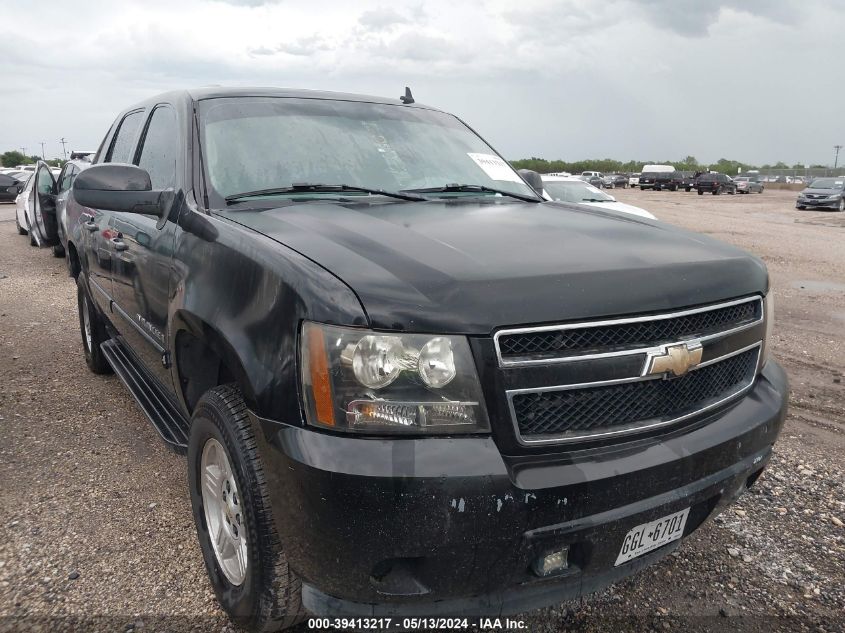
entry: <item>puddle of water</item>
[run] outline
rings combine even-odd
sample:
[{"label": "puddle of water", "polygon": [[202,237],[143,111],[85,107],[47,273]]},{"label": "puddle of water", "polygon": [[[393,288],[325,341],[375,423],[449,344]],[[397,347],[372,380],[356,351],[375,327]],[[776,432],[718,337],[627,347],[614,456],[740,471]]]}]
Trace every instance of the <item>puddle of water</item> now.
[{"label": "puddle of water", "polygon": [[795,288],[817,292],[841,292],[845,293],[845,284],[823,280],[802,280],[792,282],[791,286]]}]

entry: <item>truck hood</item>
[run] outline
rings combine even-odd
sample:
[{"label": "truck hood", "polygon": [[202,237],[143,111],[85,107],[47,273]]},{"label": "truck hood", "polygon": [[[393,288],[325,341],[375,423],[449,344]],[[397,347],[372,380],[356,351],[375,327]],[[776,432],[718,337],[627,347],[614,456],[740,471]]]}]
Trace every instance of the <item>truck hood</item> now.
[{"label": "truck hood", "polygon": [[358,295],[374,329],[486,335],[500,326],[545,323],[659,311],[696,305],[767,291],[767,269],[759,260],[729,245],[654,220],[562,203],[521,203],[496,200],[356,203],[298,203],[260,211],[222,211],[219,215],[252,229],[300,253],[339,277]]}]

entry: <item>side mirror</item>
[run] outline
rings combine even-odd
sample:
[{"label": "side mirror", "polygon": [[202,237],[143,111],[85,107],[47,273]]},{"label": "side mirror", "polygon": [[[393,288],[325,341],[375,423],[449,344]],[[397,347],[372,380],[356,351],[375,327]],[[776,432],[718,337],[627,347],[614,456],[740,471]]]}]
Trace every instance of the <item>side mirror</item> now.
[{"label": "side mirror", "polygon": [[156,215],[163,219],[167,217],[175,195],[172,190],[153,190],[149,173],[135,165],[111,163],[93,166],[81,172],[74,181],[72,189],[75,200],[83,206],[120,212]]},{"label": "side mirror", "polygon": [[535,171],[527,169],[520,169],[518,172],[520,176],[524,179],[539,196],[543,197],[543,184],[542,179],[539,173]]}]

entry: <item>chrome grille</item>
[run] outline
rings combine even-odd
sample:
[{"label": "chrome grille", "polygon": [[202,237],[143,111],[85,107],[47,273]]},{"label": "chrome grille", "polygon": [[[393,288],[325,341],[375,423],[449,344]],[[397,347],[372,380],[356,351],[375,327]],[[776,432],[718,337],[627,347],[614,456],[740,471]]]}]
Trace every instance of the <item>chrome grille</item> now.
[{"label": "chrome grille", "polygon": [[500,330],[494,337],[501,366],[549,362],[616,353],[620,350],[637,350],[677,341],[723,335],[731,331],[750,326],[762,320],[762,301],[760,296],[669,314],[566,325]]},{"label": "chrome grille", "polygon": [[633,430],[640,431],[674,422],[717,405],[739,394],[752,384],[757,368],[759,346],[701,367],[680,378],[672,379],[637,379],[601,386],[537,392],[519,393],[512,397],[512,409],[521,438],[527,443],[547,440],[562,441],[622,433]]}]

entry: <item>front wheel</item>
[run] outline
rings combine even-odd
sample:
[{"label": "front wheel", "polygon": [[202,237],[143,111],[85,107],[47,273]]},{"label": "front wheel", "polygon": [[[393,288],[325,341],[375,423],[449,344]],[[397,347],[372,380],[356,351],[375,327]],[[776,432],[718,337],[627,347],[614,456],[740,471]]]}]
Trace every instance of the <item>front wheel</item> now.
[{"label": "front wheel", "polygon": [[231,384],[213,388],[202,396],[192,416],[188,452],[188,475],[193,515],[206,568],[218,601],[235,623],[254,631],[272,631],[293,626],[306,616],[301,603],[301,582],[290,570],[275,527],[267,484],[245,402],[239,389]]},{"label": "front wheel", "polygon": [[65,251],[64,247],[60,244],[55,244],[57,245],[52,246],[52,253],[54,257],[60,258],[65,257]]},{"label": "front wheel", "polygon": [[837,209],[840,212],[845,212],[845,197],[841,198],[840,199]]},{"label": "front wheel", "polygon": [[25,235],[27,234],[27,230],[23,227],[20,224],[18,218],[17,211],[16,209],[15,218],[15,222],[17,231],[19,235]]},{"label": "front wheel", "polygon": [[805,210],[806,208],[805,206],[801,205],[796,205],[796,208],[799,210]]},{"label": "front wheel", "polygon": [[697,191],[698,195],[703,195],[703,190],[700,189]]}]

